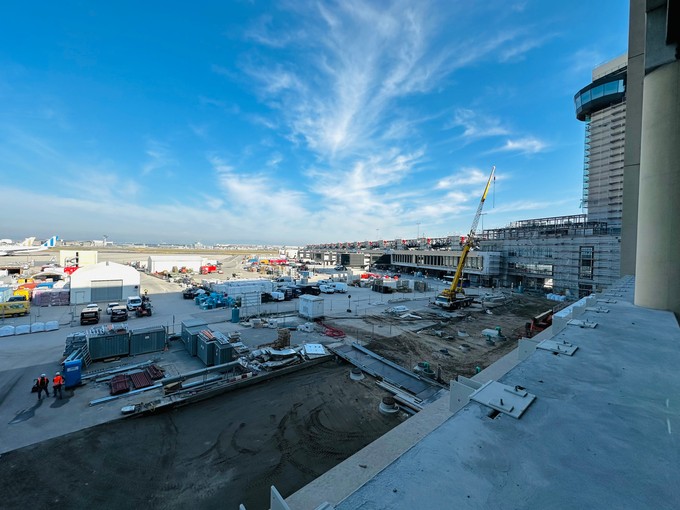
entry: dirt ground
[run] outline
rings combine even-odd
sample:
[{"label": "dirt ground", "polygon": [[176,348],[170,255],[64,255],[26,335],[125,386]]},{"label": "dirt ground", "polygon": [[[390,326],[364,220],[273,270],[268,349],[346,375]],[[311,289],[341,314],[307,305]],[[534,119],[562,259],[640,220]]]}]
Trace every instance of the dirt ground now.
[{"label": "dirt ground", "polygon": [[[370,325],[391,326],[391,330],[397,329],[400,333],[392,336],[380,336],[375,327],[371,331],[371,340],[366,347],[411,370],[419,362],[429,362],[435,374],[440,367],[442,378],[446,382],[459,375],[472,376],[478,367],[483,369],[516,347],[518,339],[525,335],[525,323],[535,316],[554,307],[556,303],[541,296],[517,295],[512,296],[508,303],[491,309],[489,314],[479,307],[459,310],[457,315],[462,316],[449,318],[438,309],[431,306],[418,309],[411,308],[410,313],[420,318],[401,318],[382,314],[365,317],[365,322]],[[500,326],[504,340],[494,340],[494,345],[490,345],[482,333],[483,329],[495,329]],[[421,323],[434,325],[420,330]]]},{"label": "dirt ground", "polygon": [[286,497],[402,422],[405,416],[387,417],[377,412],[380,399],[386,394],[369,379],[358,382],[349,380],[349,366],[328,362],[295,374],[168,412],[113,422],[10,452],[0,457],[2,508],[152,508],[167,509],[196,508],[234,510],[243,502],[249,510],[268,509],[269,487],[273,484]]}]

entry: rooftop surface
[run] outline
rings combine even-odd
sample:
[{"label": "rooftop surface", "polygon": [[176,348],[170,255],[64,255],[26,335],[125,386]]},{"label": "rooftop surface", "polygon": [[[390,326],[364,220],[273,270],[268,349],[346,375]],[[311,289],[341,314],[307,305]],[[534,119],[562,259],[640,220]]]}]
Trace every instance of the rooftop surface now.
[{"label": "rooftop surface", "polygon": [[[572,357],[538,349],[497,380],[503,384],[524,387],[536,398],[519,420],[502,413],[492,419],[490,407],[471,401],[455,414],[447,414],[440,400],[292,496],[286,500],[293,510],[306,510],[328,500],[337,510],[444,508],[588,508],[604,503],[613,508],[676,508],[680,497],[680,452],[676,433],[680,425],[680,331],[673,313],[641,308],[633,305],[633,279],[626,278],[605,295],[598,296],[597,310],[585,311],[578,319],[597,323],[596,328],[568,325],[552,338],[579,347]],[[507,365],[509,357],[519,355],[517,349],[501,361]]]}]

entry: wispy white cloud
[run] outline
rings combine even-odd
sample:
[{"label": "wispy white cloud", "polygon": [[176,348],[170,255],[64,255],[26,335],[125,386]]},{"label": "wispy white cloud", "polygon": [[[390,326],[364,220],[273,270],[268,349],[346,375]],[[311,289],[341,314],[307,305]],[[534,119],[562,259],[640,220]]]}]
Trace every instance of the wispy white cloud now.
[{"label": "wispy white cloud", "polygon": [[145,153],[147,157],[147,161],[142,165],[142,174],[146,175],[159,169],[178,164],[174,158],[168,145],[158,141],[152,140],[147,142],[147,146]]},{"label": "wispy white cloud", "polygon": [[493,210],[495,214],[510,213],[516,213],[522,211],[528,211],[549,209],[575,202],[577,198],[573,198],[558,200],[521,200],[509,202],[505,202],[497,205]]},{"label": "wispy white cloud", "polygon": [[499,60],[502,62],[516,62],[524,59],[527,53],[532,50],[541,47],[548,41],[556,37],[557,34],[544,34],[539,37],[528,37],[508,45],[499,52]]},{"label": "wispy white cloud", "polygon": [[523,137],[525,138],[513,139],[508,139],[503,146],[493,150],[492,152],[518,152],[524,154],[533,154],[542,152],[548,149],[548,144],[534,137]]},{"label": "wispy white cloud", "polygon": [[[294,139],[304,140],[306,145],[323,157],[342,157],[371,148],[388,129],[391,138],[408,133],[403,127],[409,125],[394,108],[396,100],[436,89],[451,72],[491,55],[497,48],[516,37],[516,32],[508,31],[491,37],[478,35],[443,47],[438,46],[440,30],[447,28],[439,25],[440,18],[432,13],[428,3],[396,2],[387,7],[350,0],[338,3],[318,3],[313,11],[298,7],[296,11],[306,28],[307,34],[304,47],[296,47],[305,57],[305,67],[283,60],[267,65],[252,59],[244,64],[244,72],[258,83],[262,100],[282,113]],[[266,41],[273,37],[267,26]],[[257,29],[246,32],[251,39]]]},{"label": "wispy white cloud", "polygon": [[490,172],[491,171],[485,172],[477,168],[463,168],[460,172],[454,175],[440,179],[436,184],[436,188],[447,190],[462,186],[484,184],[487,182]]},{"label": "wispy white cloud", "polygon": [[489,137],[506,135],[510,133],[509,129],[504,126],[498,118],[480,113],[471,109],[461,108],[454,113],[454,117],[450,123],[450,127],[463,127],[463,137],[474,139]]},{"label": "wispy white cloud", "polygon": [[203,124],[199,124],[189,123],[189,128],[194,134],[195,135],[200,138],[205,138],[208,132],[208,128],[207,125]]}]

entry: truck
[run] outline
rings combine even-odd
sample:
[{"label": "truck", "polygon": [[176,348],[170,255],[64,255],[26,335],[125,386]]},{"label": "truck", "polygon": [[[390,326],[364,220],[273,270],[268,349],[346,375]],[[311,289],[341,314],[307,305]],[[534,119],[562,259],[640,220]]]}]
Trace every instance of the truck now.
[{"label": "truck", "polygon": [[0,317],[4,317],[26,315],[30,313],[30,301],[23,299],[12,299],[17,296],[13,296],[6,302],[0,303]]},{"label": "truck", "polygon": [[202,265],[200,268],[200,274],[204,275],[218,272],[218,268],[217,265],[212,264],[208,264],[206,265]]}]

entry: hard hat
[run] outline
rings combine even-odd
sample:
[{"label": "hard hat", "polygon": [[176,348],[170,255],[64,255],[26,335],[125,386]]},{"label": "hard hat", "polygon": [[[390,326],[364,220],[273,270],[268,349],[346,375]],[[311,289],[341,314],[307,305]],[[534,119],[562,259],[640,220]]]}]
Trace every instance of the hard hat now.
[{"label": "hard hat", "polygon": [[41,373],[41,377],[46,377],[46,375],[44,372],[42,375]]},{"label": "hard hat", "polygon": [[55,376],[56,375],[60,375],[60,372],[56,372]]}]

